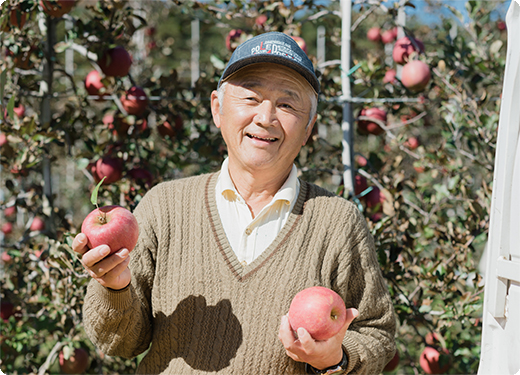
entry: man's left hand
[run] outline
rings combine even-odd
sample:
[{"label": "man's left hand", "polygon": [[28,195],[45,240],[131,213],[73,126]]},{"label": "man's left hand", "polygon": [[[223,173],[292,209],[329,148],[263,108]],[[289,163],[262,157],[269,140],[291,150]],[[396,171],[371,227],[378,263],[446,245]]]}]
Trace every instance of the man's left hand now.
[{"label": "man's left hand", "polygon": [[359,314],[359,313],[354,307],[347,309],[347,318],[345,324],[336,335],[326,340],[320,341],[314,340],[308,332],[303,328],[298,328],[297,334],[298,338],[296,338],[289,323],[288,315],[284,315],[282,318],[278,336],[284,347],[288,356],[294,360],[300,362],[305,362],[317,369],[324,369],[335,365],[341,362],[343,355],[342,342],[346,332],[351,323]]}]

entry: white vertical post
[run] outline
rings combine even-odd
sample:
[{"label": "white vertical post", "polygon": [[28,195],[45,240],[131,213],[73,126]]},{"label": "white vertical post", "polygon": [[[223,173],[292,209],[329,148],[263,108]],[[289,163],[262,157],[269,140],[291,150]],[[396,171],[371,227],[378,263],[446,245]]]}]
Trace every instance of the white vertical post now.
[{"label": "white vertical post", "polygon": [[[397,19],[398,29],[397,39],[399,39],[405,36],[404,29],[403,29],[406,25],[406,24],[405,1],[401,1],[400,4],[397,15]],[[402,72],[403,66],[399,64],[397,64],[396,73],[396,78],[401,79]]]},{"label": "white vertical post", "polygon": [[520,108],[518,104],[520,97],[520,46],[516,41],[520,28],[520,5],[512,0],[506,19],[508,38],[506,61],[497,142],[490,217],[489,236],[487,246],[487,261],[485,273],[485,284],[483,318],[483,330],[480,361],[478,375],[496,374],[513,375],[520,374],[520,300],[520,238],[518,212],[520,208],[520,199],[517,193],[520,189]]},{"label": "white vertical post", "polygon": [[324,26],[319,26],[317,29],[317,62],[318,66],[322,63],[326,61],[325,50],[325,44],[326,40],[325,38],[326,30]]},{"label": "white vertical post", "polygon": [[[323,26],[319,26],[317,29],[317,63],[318,67],[326,61],[326,28]],[[318,128],[318,133],[321,138],[327,138],[327,126],[319,121],[316,125]]]},{"label": "white vertical post", "polygon": [[200,60],[200,23],[198,19],[194,19],[191,23],[191,52],[192,50],[191,57],[191,87],[195,87],[195,85],[200,75],[199,58]]},{"label": "white vertical post", "polygon": [[[71,48],[67,48],[65,52],[65,69],[66,73],[72,76],[73,76],[74,72],[74,50]],[[68,31],[72,29],[73,28],[73,24],[71,20],[66,20],[65,23],[65,29]]]},{"label": "white vertical post", "polygon": [[[44,25],[43,30],[46,34],[45,49],[45,57],[43,67],[43,78],[40,82],[40,95],[42,96],[41,107],[41,123],[45,129],[51,125],[52,116],[51,107],[52,89],[54,65],[54,49],[56,33],[56,20],[52,17],[46,15],[46,22],[43,22],[39,25]],[[46,153],[43,157],[42,170],[43,178],[44,182],[43,187],[43,211],[49,218],[46,222],[46,228],[52,231],[54,228],[52,227],[53,205],[52,180],[50,157]]]},{"label": "white vertical post", "polygon": [[353,151],[353,119],[351,103],[351,93],[350,78],[348,74],[350,70],[351,44],[351,0],[341,0],[340,6],[341,6],[342,29],[341,34],[341,68],[342,88],[343,114],[342,128],[343,136],[342,145],[343,149],[342,154],[344,189],[344,197],[354,193],[354,188]]}]

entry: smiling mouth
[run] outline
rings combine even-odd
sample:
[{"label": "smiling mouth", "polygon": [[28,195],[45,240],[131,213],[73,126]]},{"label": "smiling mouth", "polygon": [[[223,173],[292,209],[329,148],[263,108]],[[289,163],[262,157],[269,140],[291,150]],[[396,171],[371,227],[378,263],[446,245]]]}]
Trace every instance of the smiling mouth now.
[{"label": "smiling mouth", "polygon": [[274,142],[278,140],[277,138],[265,138],[250,134],[246,134],[249,138],[254,139],[255,139],[267,142]]}]

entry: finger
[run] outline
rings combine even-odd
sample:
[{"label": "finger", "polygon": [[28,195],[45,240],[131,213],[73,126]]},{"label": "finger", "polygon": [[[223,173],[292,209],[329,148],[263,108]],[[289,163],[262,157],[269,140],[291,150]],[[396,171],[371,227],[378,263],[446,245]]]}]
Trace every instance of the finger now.
[{"label": "finger", "polygon": [[78,233],[80,234],[76,235],[73,241],[72,246],[73,251],[77,252],[81,255],[88,251],[87,245],[88,241],[87,236],[83,233]]},{"label": "finger", "polygon": [[110,252],[110,248],[106,245],[101,245],[99,246],[94,248],[90,250],[83,254],[82,259],[82,263],[83,263],[85,267],[91,268],[97,263],[104,259],[106,257],[107,257]]},{"label": "finger", "polygon": [[[98,278],[104,277],[107,273],[111,273],[117,266],[129,258],[129,251],[126,249],[122,249],[117,252],[105,258],[100,261],[89,267],[90,271],[94,273]],[[119,272],[118,276],[124,269]]]},{"label": "finger", "polygon": [[283,315],[285,316],[282,316],[281,321],[279,332],[279,340],[281,341],[285,348],[287,348],[291,345],[293,344],[296,339],[294,335],[293,331],[290,325],[289,320],[287,315]]},{"label": "finger", "polygon": [[350,326],[353,320],[359,316],[359,312],[357,309],[353,308],[348,308],[346,314],[346,320]]},{"label": "finger", "polygon": [[342,340],[346,333],[346,332],[353,321],[358,315],[359,317],[359,312],[357,309],[353,308],[348,308],[346,311],[346,318],[344,326],[342,327],[338,333]]},{"label": "finger", "polygon": [[315,345],[315,341],[306,329],[302,327],[299,327],[297,331],[298,340],[299,340],[305,352],[312,352],[313,349]]},{"label": "finger", "polygon": [[109,272],[102,277],[94,277],[100,284],[104,286],[115,290],[119,290],[125,288],[130,284],[131,280],[131,275],[130,270],[128,267],[130,261],[130,257],[128,257],[116,266]]}]

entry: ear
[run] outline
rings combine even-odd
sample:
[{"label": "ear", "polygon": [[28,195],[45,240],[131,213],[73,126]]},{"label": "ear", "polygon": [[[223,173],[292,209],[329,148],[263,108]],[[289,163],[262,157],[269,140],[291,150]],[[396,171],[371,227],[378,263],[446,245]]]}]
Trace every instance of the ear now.
[{"label": "ear", "polygon": [[307,142],[312,133],[313,128],[317,119],[317,114],[315,114],[315,115],[311,122],[308,126],[306,130],[306,135],[304,140],[302,144],[303,147]]},{"label": "ear", "polygon": [[220,128],[220,105],[218,99],[218,94],[216,90],[214,90],[211,95],[211,109],[213,120],[217,128]]}]

